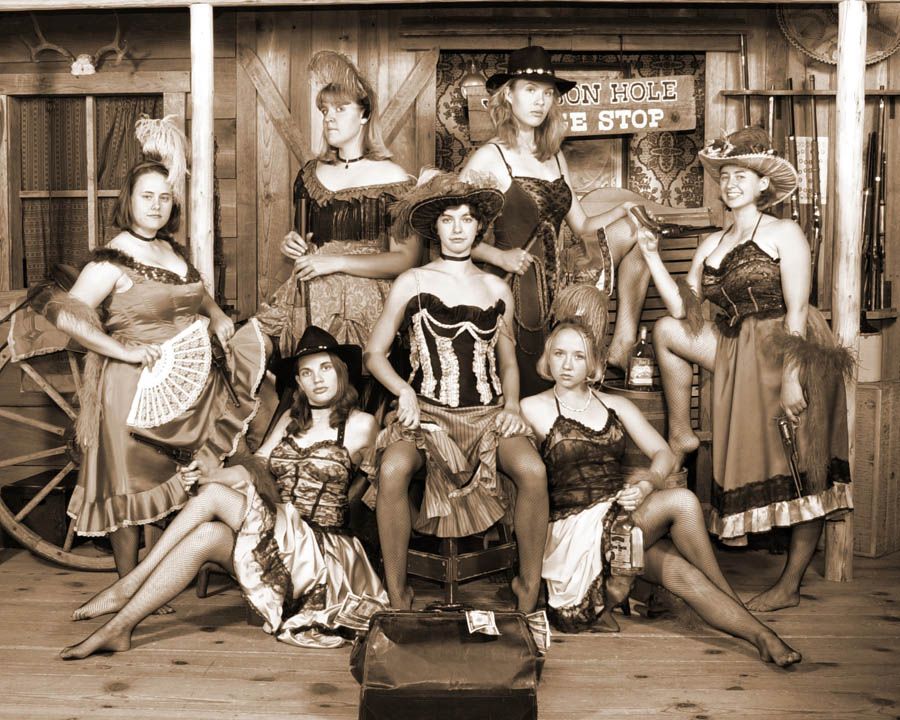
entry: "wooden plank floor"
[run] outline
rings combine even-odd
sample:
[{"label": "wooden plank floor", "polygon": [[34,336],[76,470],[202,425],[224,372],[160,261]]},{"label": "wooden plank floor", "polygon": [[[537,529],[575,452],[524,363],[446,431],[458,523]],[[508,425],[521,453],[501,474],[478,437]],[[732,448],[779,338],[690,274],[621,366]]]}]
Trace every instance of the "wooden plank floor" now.
[{"label": "wooden plank floor", "polygon": [[[46,563],[20,550],[0,550],[0,719],[170,719],[356,718],[358,687],[348,672],[349,648],[329,651],[304,650],[281,644],[246,622],[241,597],[233,585],[202,601],[190,589],[175,600],[176,614],[149,618],[136,631],[131,652],[66,663],[56,657],[60,648],[82,638],[102,621],[72,623],[70,611],[110,581],[111,575],[72,571]],[[821,557],[817,557],[806,581],[801,607],[765,616],[787,641],[803,653],[803,663],[787,671],[760,662],[751,646],[703,627],[670,618],[620,617],[621,634],[555,635],[539,692],[541,720],[585,720],[592,718],[741,719],[817,718],[836,720],[900,717],[900,553],[877,560],[856,558],[856,581],[846,585],[823,581]],[[722,565],[744,598],[773,580],[783,558],[750,551],[721,553]],[[466,586],[466,600],[497,605],[498,583],[483,581]],[[420,605],[438,594],[424,583],[419,589]]]}]

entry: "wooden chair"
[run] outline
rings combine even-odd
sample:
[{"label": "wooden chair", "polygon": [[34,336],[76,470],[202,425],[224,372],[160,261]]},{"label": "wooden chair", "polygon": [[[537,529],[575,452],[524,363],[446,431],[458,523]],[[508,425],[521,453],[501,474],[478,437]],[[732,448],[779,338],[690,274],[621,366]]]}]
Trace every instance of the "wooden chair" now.
[{"label": "wooden chair", "polygon": [[[436,538],[425,535],[411,541],[407,556],[407,574],[419,577],[442,583],[447,604],[457,604],[460,584],[477,578],[501,572],[514,573],[518,555],[516,542],[511,538],[507,527],[501,520],[491,529],[496,529],[498,543],[490,543],[491,528],[484,533],[463,538]],[[423,550],[413,546],[423,541],[438,542],[437,550]],[[460,551],[474,542],[482,547],[478,549],[462,552]]]}]

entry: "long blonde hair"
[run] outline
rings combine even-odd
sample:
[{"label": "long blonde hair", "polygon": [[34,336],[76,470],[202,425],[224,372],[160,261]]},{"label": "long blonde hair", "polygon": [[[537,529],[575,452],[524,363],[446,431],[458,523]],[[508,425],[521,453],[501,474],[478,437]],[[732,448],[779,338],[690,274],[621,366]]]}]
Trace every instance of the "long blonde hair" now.
[{"label": "long blonde hair", "polygon": [[[559,92],[554,87],[554,98],[546,117],[539,127],[535,128],[535,156],[541,163],[555,156],[559,151],[566,132],[566,128],[559,105]],[[488,110],[497,135],[503,144],[511,148],[517,148],[519,127],[513,114],[511,104],[506,96],[506,90],[512,91],[514,83],[524,81],[517,79],[511,79],[505,83],[490,96]]]}]

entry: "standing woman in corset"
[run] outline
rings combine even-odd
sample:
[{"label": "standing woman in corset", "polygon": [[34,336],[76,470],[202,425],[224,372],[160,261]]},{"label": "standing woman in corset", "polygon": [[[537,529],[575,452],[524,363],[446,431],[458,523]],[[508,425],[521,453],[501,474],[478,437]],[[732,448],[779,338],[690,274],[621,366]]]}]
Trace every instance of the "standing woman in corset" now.
[{"label": "standing woman in corset", "polygon": [[572,190],[565,158],[560,149],[566,130],[559,106],[560,97],[577,83],[557,77],[548,53],[542,47],[532,46],[511,52],[507,72],[492,75],[485,83],[490,94],[489,111],[497,135],[471,155],[462,171],[495,174],[506,197],[504,209],[494,226],[495,245],[484,243],[474,248],[473,258],[488,263],[497,274],[514,273],[515,333],[523,396],[546,390],[549,383],[538,376],[535,366],[549,331],[550,308],[559,283],[559,231],[564,218],[575,236],[594,235],[604,257],[602,287],[609,295],[614,287],[616,265],[619,285],[617,322],[609,353],[609,363],[624,368],[629,350],[636,340],[637,325],[650,277],[631,232],[616,242],[607,243],[604,228],[626,216],[631,203],[624,203],[598,216],[588,217]]},{"label": "standing woman in corset", "polygon": [[[313,57],[309,69],[322,85],[315,101],[323,119],[323,151],[301,168],[294,183],[295,227],[283,240],[282,252],[294,261],[294,276],[277,291],[271,307],[264,310],[261,317],[271,334],[281,334],[283,354],[291,352],[303,328],[296,328],[285,310],[296,305],[297,282],[304,284],[309,322],[330,332],[340,342],[365,346],[394,278],[417,263],[422,247],[417,237],[398,244],[390,234],[392,204],[413,186],[413,180],[392,158],[383,140],[375,90],[344,55],[324,50]],[[362,407],[374,410],[381,400],[374,381],[367,377],[361,390]]]}]

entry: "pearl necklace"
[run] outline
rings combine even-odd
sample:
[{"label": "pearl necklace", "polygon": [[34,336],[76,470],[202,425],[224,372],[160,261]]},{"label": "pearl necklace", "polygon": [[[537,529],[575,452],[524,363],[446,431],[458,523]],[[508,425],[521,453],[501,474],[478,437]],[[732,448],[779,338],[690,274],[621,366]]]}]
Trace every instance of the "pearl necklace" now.
[{"label": "pearl necklace", "polygon": [[582,413],[586,411],[590,405],[593,398],[593,393],[589,392],[587,401],[582,408],[575,408],[565,403],[560,397],[555,386],[554,385],[553,392],[555,397],[560,406],[571,412],[578,413]]}]

